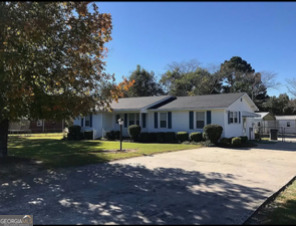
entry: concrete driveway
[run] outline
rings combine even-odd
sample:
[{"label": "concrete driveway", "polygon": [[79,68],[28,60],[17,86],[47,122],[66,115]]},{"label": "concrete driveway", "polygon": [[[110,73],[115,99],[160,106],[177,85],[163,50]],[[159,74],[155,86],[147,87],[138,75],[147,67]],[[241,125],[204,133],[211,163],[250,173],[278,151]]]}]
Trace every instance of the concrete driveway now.
[{"label": "concrete driveway", "polygon": [[57,170],[42,171],[13,182],[2,183],[0,190],[0,214],[32,214],[34,218],[34,224],[241,224],[270,196],[277,191],[296,175],[296,143],[278,143],[272,144],[263,144],[253,149],[238,149],[204,148],[174,152],[117,161],[110,164],[102,164]]}]

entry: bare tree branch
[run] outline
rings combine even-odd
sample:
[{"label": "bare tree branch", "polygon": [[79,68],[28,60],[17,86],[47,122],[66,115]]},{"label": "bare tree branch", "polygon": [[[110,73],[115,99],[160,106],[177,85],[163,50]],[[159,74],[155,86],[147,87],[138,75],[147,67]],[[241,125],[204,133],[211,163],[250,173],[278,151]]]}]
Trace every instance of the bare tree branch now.
[{"label": "bare tree branch", "polygon": [[274,89],[278,90],[280,88],[281,84],[281,83],[276,81],[276,78],[277,74],[273,72],[267,71],[262,71],[260,72],[261,76],[261,80],[263,84],[264,84],[267,89]]}]

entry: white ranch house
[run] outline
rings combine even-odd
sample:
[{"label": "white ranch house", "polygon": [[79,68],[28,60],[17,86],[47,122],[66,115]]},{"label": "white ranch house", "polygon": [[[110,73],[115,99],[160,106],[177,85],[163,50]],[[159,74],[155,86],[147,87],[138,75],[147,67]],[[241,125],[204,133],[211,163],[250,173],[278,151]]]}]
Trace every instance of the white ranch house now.
[{"label": "white ranch house", "polygon": [[220,124],[223,128],[222,137],[246,136],[250,139],[254,139],[254,125],[253,118],[257,116],[254,112],[259,110],[246,93],[233,93],[229,94],[219,94],[181,97],[167,96],[134,97],[126,98],[121,98],[116,102],[111,103],[112,112],[100,111],[95,114],[91,114],[85,117],[79,117],[74,120],[74,125],[80,125],[83,131],[89,130],[93,130],[93,140],[105,136],[106,132],[113,130],[119,130],[118,118],[124,119],[123,136],[128,136],[127,129],[129,125],[136,124],[140,125],[143,132],[171,132],[186,131],[189,133],[197,131],[202,132],[203,128],[206,124]]}]

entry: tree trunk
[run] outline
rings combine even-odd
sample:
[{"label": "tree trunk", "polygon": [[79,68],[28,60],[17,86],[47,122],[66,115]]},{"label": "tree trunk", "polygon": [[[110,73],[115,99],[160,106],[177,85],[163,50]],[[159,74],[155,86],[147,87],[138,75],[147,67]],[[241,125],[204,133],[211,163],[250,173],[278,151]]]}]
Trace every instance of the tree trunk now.
[{"label": "tree trunk", "polygon": [[7,119],[3,119],[5,120],[0,121],[0,159],[1,157],[3,158],[7,157],[7,152],[8,136],[9,120]]}]

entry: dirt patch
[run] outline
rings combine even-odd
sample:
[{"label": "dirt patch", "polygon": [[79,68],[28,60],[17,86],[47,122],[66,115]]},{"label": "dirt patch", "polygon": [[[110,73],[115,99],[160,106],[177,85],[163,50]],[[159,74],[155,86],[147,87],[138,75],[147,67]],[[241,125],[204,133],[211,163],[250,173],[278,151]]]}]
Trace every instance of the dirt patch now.
[{"label": "dirt patch", "polygon": [[8,181],[15,180],[25,175],[32,174],[33,174],[43,169],[45,169],[44,168],[41,161],[37,161],[35,160],[16,157],[10,156],[9,156],[4,160],[5,159],[0,159],[0,184],[5,182]]},{"label": "dirt patch", "polygon": [[120,151],[119,149],[116,149],[112,150],[108,150],[92,151],[88,152],[91,153],[125,153],[136,152],[139,150],[135,149],[124,149]]}]

